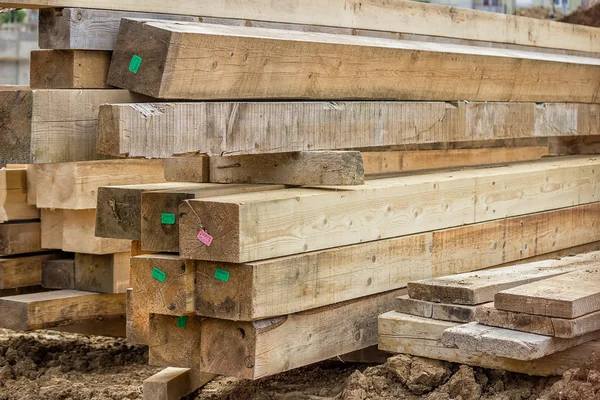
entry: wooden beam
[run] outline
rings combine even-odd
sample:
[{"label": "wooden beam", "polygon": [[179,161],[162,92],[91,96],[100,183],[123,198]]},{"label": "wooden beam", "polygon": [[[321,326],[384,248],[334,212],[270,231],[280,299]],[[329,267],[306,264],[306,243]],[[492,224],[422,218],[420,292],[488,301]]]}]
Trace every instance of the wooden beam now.
[{"label": "wooden beam", "polygon": [[[408,33],[554,48],[592,52],[600,52],[598,41],[598,33],[591,27],[560,23],[548,20],[541,20],[439,5],[398,1],[383,4],[374,0],[345,2],[341,0],[334,0],[324,4],[317,0],[307,0],[300,5],[290,0],[286,0],[275,3],[265,0],[227,2],[223,0],[214,1],[209,3],[187,2],[171,4],[153,0],[146,3],[113,1],[101,3],[104,9],[205,16],[210,17],[246,19],[309,25],[316,25]],[[12,0],[0,3],[0,6],[24,8],[73,7],[91,8],[98,7],[98,3],[93,0]]]},{"label": "wooden beam", "polygon": [[226,184],[206,183],[202,184],[192,184],[187,188],[143,193],[141,203],[141,236],[142,248],[145,250],[169,252],[179,252],[179,227],[181,216],[179,209],[181,203],[185,200],[207,198],[215,196],[272,191],[282,189],[284,185],[236,184]]},{"label": "wooden beam", "polygon": [[[225,102],[113,104],[100,106],[99,115],[98,151],[113,156],[148,157],[164,157],[199,152],[213,156],[241,154],[254,154],[302,151],[370,148],[375,147],[446,142],[460,142],[478,140],[530,138],[600,134],[600,106],[594,104],[471,102],[342,102]],[[285,132],[285,135],[273,135],[273,132]]]},{"label": "wooden beam", "polygon": [[41,247],[45,249],[55,249],[62,250],[63,246],[64,226],[64,221],[63,210],[59,209],[41,209],[41,221],[40,225],[41,233]]},{"label": "wooden beam", "polygon": [[600,331],[595,331],[579,337],[570,339],[555,338],[531,333],[527,333],[482,325],[476,322],[472,322],[447,329],[442,333],[442,342],[445,347],[454,348],[470,352],[489,354],[495,356],[525,361],[538,359],[582,344],[591,341],[600,339]]},{"label": "wooden beam", "polygon": [[75,289],[77,290],[104,293],[125,293],[127,288],[130,287],[130,262],[131,252],[126,252],[102,255],[75,253]]},{"label": "wooden beam", "polygon": [[580,269],[585,269],[597,265],[600,260],[600,251],[576,256],[535,262],[529,264],[507,267],[476,273],[468,273],[441,277],[419,281],[409,282],[408,291],[411,298],[428,301],[455,304],[475,305],[493,301],[495,296],[502,291],[532,282],[536,285],[540,285],[540,281]]},{"label": "wooden beam", "polygon": [[210,161],[209,157],[202,155],[198,155],[194,156],[182,157],[165,158],[165,179],[170,182],[196,182],[198,183],[209,182]]},{"label": "wooden beam", "polygon": [[360,151],[312,151],[308,152],[281,153],[258,155],[251,155],[220,157],[211,157],[210,162],[210,181],[217,183],[255,183],[296,185],[300,186],[309,185],[359,185],[364,183],[364,164]]},{"label": "wooden beam", "polygon": [[56,253],[47,253],[45,254],[27,255],[27,256],[7,258],[0,258],[0,289],[5,289],[40,285],[42,282],[42,266],[45,261],[56,258]]},{"label": "wooden beam", "polygon": [[[600,159],[586,157],[549,160],[498,167],[429,174],[426,181],[418,175],[367,181],[363,186],[343,187],[343,190],[293,189],[225,196],[202,200],[186,200],[180,207],[180,254],[186,258],[239,263],[388,238],[486,221],[598,201],[600,197],[600,176],[596,171],[600,166]],[[200,230],[214,238],[209,246],[197,239]]]},{"label": "wooden beam", "polygon": [[99,255],[128,252],[131,250],[131,242],[127,240],[121,239],[99,238],[94,235],[94,226],[96,218],[96,210],[63,210],[63,237],[62,250],[70,252],[81,253],[95,254]]},{"label": "wooden beam", "polygon": [[37,207],[43,208],[80,210],[96,208],[98,188],[102,186],[130,184],[164,183],[164,165],[162,160],[108,160],[104,161],[96,161],[65,163],[36,164]]},{"label": "wooden beam", "polygon": [[196,278],[196,311],[198,315],[222,319],[243,320],[257,320],[306,310],[406,286],[409,281],[473,271],[509,263],[529,261],[530,257],[551,258],[560,256],[557,251],[572,253],[597,250],[599,246],[572,250],[564,250],[580,245],[600,240],[600,231],[590,228],[597,225],[600,203],[589,205],[557,210],[448,229],[277,258],[240,264],[207,262],[198,262]]},{"label": "wooden beam", "polygon": [[127,343],[137,345],[148,345],[149,319],[149,314],[146,310],[143,303],[139,302],[135,302],[134,297],[133,289],[128,288],[126,292],[126,331]]},{"label": "wooden beam", "polygon": [[444,304],[409,298],[408,294],[407,296],[399,296],[396,302],[395,310],[396,312],[445,321],[464,323],[475,321],[475,316],[476,306],[472,306],[456,304]]},{"label": "wooden beam", "polygon": [[131,286],[135,294],[136,301],[144,305],[145,312],[167,315],[184,316],[194,312],[195,296],[196,261],[191,260],[184,260],[176,255],[160,254],[142,255],[131,258]]},{"label": "wooden beam", "polygon": [[32,158],[31,155],[31,142],[32,128],[31,124],[33,101],[33,95],[31,91],[28,87],[22,87],[0,86],[0,148],[4,149],[0,155],[0,165],[11,163],[30,163]]},{"label": "wooden beam", "polygon": [[528,284],[504,290],[496,294],[494,299],[495,307],[501,310],[526,313],[561,318],[576,318],[594,312],[600,311],[600,256],[592,263],[582,265],[583,269],[559,276],[551,277],[535,284]]},{"label": "wooden beam", "polygon": [[[401,100],[544,101],[600,103],[596,85],[600,77],[600,60],[593,58],[478,47],[404,41],[385,39],[267,29],[179,22],[124,19],[121,23],[108,78],[108,84],[161,99],[217,100],[222,99],[362,99]],[[568,72],[572,78],[567,83],[547,78]],[[233,49],[229,54],[220,53],[223,48]],[[146,41],[139,39],[152,36],[158,40]],[[281,79],[285,84],[275,85]]]},{"label": "wooden beam", "polygon": [[144,400],[178,400],[188,395],[196,389],[191,387],[190,376],[190,368],[185,368],[168,367],[143,381],[143,392]]},{"label": "wooden beam", "polygon": [[56,259],[54,260],[48,260],[43,263],[42,268],[42,277],[41,281],[44,288],[53,289],[75,289],[75,259]]},{"label": "wooden beam", "polygon": [[125,310],[125,294],[104,294],[67,290],[45,292],[5,297],[0,298],[0,313],[3,317],[0,321],[1,328],[24,331],[39,329],[103,317],[105,318],[114,317],[124,314]]},{"label": "wooden beam", "polygon": [[[159,190],[163,190],[183,188],[190,188],[194,184],[175,182],[164,182],[160,183],[153,183],[134,185],[123,185],[99,187],[97,193],[97,212],[95,234],[99,237],[119,239],[137,240],[141,239],[141,196],[143,192]],[[204,187],[201,184],[197,187]]]},{"label": "wooden beam", "polygon": [[40,218],[40,212],[36,207],[27,204],[27,168],[13,168],[9,169],[5,168],[0,168],[0,222],[36,219]]},{"label": "wooden beam", "polygon": [[591,355],[597,352],[600,348],[600,341],[592,341],[558,353],[535,360],[525,361],[499,357],[479,352],[465,351],[460,349],[448,348],[443,345],[441,340],[443,332],[447,329],[457,326],[457,323],[442,321],[393,312],[388,312],[379,316],[378,329],[379,333],[379,348],[393,353],[401,353],[421,357],[437,359],[484,368],[503,370],[537,376],[560,376],[567,370],[584,366]]},{"label": "wooden beam", "polygon": [[106,83],[107,79],[112,53],[104,51],[58,50],[32,50],[30,64],[30,88],[35,89],[101,89],[111,87]]},{"label": "wooden beam", "polygon": [[41,237],[40,222],[35,221],[31,222],[20,222],[0,224],[0,256],[5,256],[39,252],[43,251],[41,247]]}]

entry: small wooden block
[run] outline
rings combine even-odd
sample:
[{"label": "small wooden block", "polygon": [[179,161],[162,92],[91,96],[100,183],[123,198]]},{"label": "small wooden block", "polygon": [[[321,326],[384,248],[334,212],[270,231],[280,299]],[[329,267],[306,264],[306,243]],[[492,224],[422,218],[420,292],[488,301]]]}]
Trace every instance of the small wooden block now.
[{"label": "small wooden block", "polygon": [[210,159],[208,156],[198,155],[199,156],[179,157],[174,157],[165,159],[165,179],[170,182],[194,182],[198,183],[209,182],[210,163]]},{"label": "small wooden block", "polygon": [[75,289],[75,259],[59,259],[57,260],[49,260],[44,262],[42,268],[42,287],[49,289]]},{"label": "small wooden block", "polygon": [[0,256],[15,255],[29,253],[34,253],[44,251],[41,247],[41,231],[40,222],[16,222],[14,223],[10,223],[0,224]]},{"label": "small wooden block", "polygon": [[143,387],[144,400],[179,400],[189,394],[193,391],[190,384],[190,368],[181,368],[169,367],[143,381]]},{"label": "small wooden block", "polygon": [[129,251],[120,253],[102,255],[75,253],[75,290],[89,291],[103,293],[125,293],[127,288],[130,287],[130,260],[131,254]]}]

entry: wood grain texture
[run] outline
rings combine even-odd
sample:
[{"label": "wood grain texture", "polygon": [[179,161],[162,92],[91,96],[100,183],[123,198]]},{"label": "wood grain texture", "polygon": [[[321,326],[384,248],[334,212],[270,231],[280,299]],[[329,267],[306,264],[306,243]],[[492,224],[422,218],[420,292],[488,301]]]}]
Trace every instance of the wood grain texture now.
[{"label": "wood grain texture", "polygon": [[40,222],[41,238],[41,247],[45,249],[56,249],[60,250],[63,248],[64,222],[63,210],[59,209],[41,209],[41,218]]},{"label": "wood grain texture", "polygon": [[0,224],[0,256],[4,256],[39,252],[43,251],[41,247],[41,233],[40,222],[36,221],[31,221],[29,222],[20,222]]},{"label": "wood grain texture", "polygon": [[178,157],[169,158],[165,159],[165,179],[170,182],[194,182],[201,183],[209,181],[209,174],[210,170],[209,157],[202,155],[196,155],[198,156]]},{"label": "wood grain texture", "polygon": [[329,0],[325,2],[317,0],[305,1],[301,4],[288,0],[280,1],[275,3],[265,0],[227,2],[222,0],[205,3],[193,1],[181,1],[173,4],[156,1],[141,3],[132,0],[124,1],[66,0],[13,0],[1,2],[0,6],[26,8],[75,7],[151,12],[226,18],[246,19],[310,25],[317,25],[419,34],[476,40],[593,52],[599,52],[598,33],[589,27],[521,17],[439,5],[399,1],[383,3],[374,0],[345,2],[341,0]]},{"label": "wood grain texture", "polygon": [[534,284],[529,284],[501,291],[494,297],[495,307],[502,310],[562,318],[576,318],[594,312],[600,311],[600,257],[584,268],[564,275],[548,278]]},{"label": "wood grain texture", "polygon": [[143,388],[144,400],[179,400],[194,391],[196,389],[191,387],[190,376],[190,368],[185,368],[168,367],[143,381]]},{"label": "wood grain texture", "polygon": [[469,273],[447,276],[419,281],[409,282],[408,287],[409,294],[411,298],[428,301],[445,303],[474,305],[494,301],[495,296],[504,290],[535,282],[531,285],[535,286],[540,285],[540,281],[580,269],[585,269],[596,266],[600,260],[600,251],[571,257],[534,262],[530,264],[511,266],[493,270],[474,273]]},{"label": "wood grain texture", "polygon": [[51,253],[44,254],[28,255],[27,256],[7,258],[0,258],[0,289],[5,289],[40,285],[42,282],[42,266],[45,261],[55,259],[57,254]]},{"label": "wood grain texture", "polygon": [[162,160],[108,160],[104,161],[97,161],[66,163],[36,164],[37,207],[43,208],[81,210],[82,209],[96,209],[98,187],[116,185],[158,183],[164,182],[164,165]]},{"label": "wood grain texture", "polygon": [[0,222],[37,219],[41,216],[39,210],[34,206],[27,204],[27,168],[0,168]]},{"label": "wood grain texture", "polygon": [[3,328],[23,331],[39,329],[93,319],[100,317],[105,318],[123,315],[125,311],[125,294],[104,294],[67,290],[45,292],[4,297],[0,298],[0,312],[3,316],[0,324]]},{"label": "wood grain texture", "polygon": [[127,288],[130,287],[130,261],[131,253],[129,251],[120,253],[102,255],[75,253],[75,289],[77,290],[104,293],[125,293]]},{"label": "wood grain texture", "polygon": [[600,154],[600,135],[595,135],[591,136],[579,136],[573,137],[549,138],[548,148],[551,153],[561,155],[590,154]]},{"label": "wood grain texture", "polygon": [[[600,60],[594,58],[445,44],[415,42],[353,36],[204,24],[185,22],[151,21],[124,19],[121,24],[109,73],[108,84],[161,99],[217,100],[222,99],[361,99],[402,100],[545,101],[596,103],[600,100],[598,85],[600,77]],[[133,55],[145,60],[136,73],[129,70]],[[556,79],[566,73],[570,80]]]},{"label": "wood grain texture", "polygon": [[272,153],[300,151],[328,150],[480,140],[528,138],[600,134],[600,106],[594,104],[473,102],[354,102],[340,101],[336,102],[210,102],[188,103],[146,103],[101,105],[99,114],[98,152],[114,156],[147,157],[164,157],[199,152],[214,156],[225,155]]},{"label": "wood grain texture", "polygon": [[30,163],[32,159],[31,148],[33,97],[31,90],[27,87],[20,87],[0,86],[0,146],[3,150],[0,154],[0,166],[9,163]]},{"label": "wood grain texture", "polygon": [[42,269],[42,287],[49,289],[68,289],[75,290],[75,259],[55,259],[53,260],[48,260],[43,262]]},{"label": "wood grain texture", "polygon": [[100,255],[127,252],[131,251],[131,244],[130,240],[120,239],[100,238],[95,236],[94,232],[95,230],[96,210],[93,209],[89,210],[63,210],[63,231],[62,250],[65,251],[79,253],[84,253]]},{"label": "wood grain texture", "polygon": [[[224,195],[244,193],[264,192],[284,189],[284,185],[237,184],[196,183],[176,189],[142,193],[141,217],[141,235],[142,249],[152,251],[179,252],[179,227],[181,216],[179,209],[181,203],[185,200],[207,198]],[[163,223],[162,214],[173,214],[173,223]]]},{"label": "wood grain texture", "polygon": [[457,304],[447,304],[437,303],[416,299],[412,299],[408,295],[398,297],[395,306],[395,311],[406,314],[446,321],[465,323],[471,322],[475,320],[475,314],[476,306],[463,305]]},{"label": "wood grain texture", "polygon": [[255,379],[310,364],[336,356],[369,347],[377,343],[377,315],[393,307],[394,298],[405,293],[402,289],[384,293],[305,312],[271,319],[252,322],[239,322],[214,319],[203,319],[201,326],[201,369],[207,372],[249,379]]},{"label": "wood grain texture", "polygon": [[308,185],[359,185],[364,183],[364,164],[360,151],[314,151],[310,152],[301,152],[219,157],[210,157],[210,181],[217,183],[247,183],[280,184],[301,186]]},{"label": "wood grain texture", "polygon": [[[598,201],[600,197],[600,176],[597,172],[600,160],[587,157],[581,158],[556,159],[498,167],[429,174],[424,176],[418,175],[367,181],[364,185],[344,188],[336,191],[319,189],[289,189],[218,197],[202,200],[186,200],[180,207],[180,252],[183,257],[188,258],[227,262],[245,262],[305,252],[481,222]],[[215,239],[209,247],[197,239],[200,227]]]},{"label": "wood grain texture", "polygon": [[31,52],[30,67],[30,88],[35,89],[101,89],[110,87],[106,82],[112,53],[103,51],[61,50],[35,50]]},{"label": "wood grain texture", "polygon": [[128,344],[141,345],[148,345],[149,319],[149,313],[146,311],[143,303],[136,303],[132,287],[126,290],[126,335]]},{"label": "wood grain texture", "polygon": [[447,329],[457,326],[457,323],[442,321],[403,314],[391,311],[384,314],[379,317],[378,329],[379,333],[379,348],[386,351],[442,360],[484,368],[496,369],[538,376],[559,376],[569,369],[583,366],[600,347],[600,341],[593,341],[535,360],[525,361],[499,357],[488,354],[444,347],[441,340],[443,332]]}]

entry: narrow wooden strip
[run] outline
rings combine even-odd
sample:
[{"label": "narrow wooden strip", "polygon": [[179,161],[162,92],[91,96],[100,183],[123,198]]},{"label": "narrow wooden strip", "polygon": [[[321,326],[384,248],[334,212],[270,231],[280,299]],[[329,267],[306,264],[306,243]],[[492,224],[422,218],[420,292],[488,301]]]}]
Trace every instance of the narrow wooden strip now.
[{"label": "narrow wooden strip", "polygon": [[28,255],[24,256],[7,258],[0,258],[0,289],[5,289],[32,286],[36,286],[42,284],[42,265],[49,260],[56,258],[56,253],[46,253],[44,254]]},{"label": "narrow wooden strip", "polygon": [[44,262],[42,266],[42,287],[49,289],[75,289],[75,263],[74,259],[57,259],[55,260],[49,260]]},{"label": "narrow wooden strip", "polygon": [[39,252],[43,251],[41,247],[41,235],[40,222],[36,221],[31,222],[21,222],[0,224],[0,256],[4,256]]},{"label": "narrow wooden strip", "polygon": [[402,313],[445,321],[467,323],[475,320],[475,316],[476,306],[472,306],[456,304],[444,304],[415,299],[410,298],[408,295],[398,297],[396,304],[395,311]]},{"label": "narrow wooden strip", "polygon": [[102,255],[75,253],[75,290],[98,292],[101,293],[125,293],[127,288],[130,287],[130,261],[131,253],[129,251],[119,253]]},{"label": "narrow wooden strip", "polygon": [[31,52],[30,69],[30,88],[35,89],[101,89],[110,87],[107,83],[107,79],[112,53],[103,51],[59,50],[35,50]]}]

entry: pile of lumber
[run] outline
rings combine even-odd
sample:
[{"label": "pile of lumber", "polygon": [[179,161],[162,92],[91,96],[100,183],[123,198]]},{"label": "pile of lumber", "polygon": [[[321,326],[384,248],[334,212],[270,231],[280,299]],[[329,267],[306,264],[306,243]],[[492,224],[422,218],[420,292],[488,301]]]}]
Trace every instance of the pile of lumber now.
[{"label": "pile of lumber", "polygon": [[[525,263],[530,277],[568,270],[573,261],[551,259],[600,249],[600,92],[600,35],[596,29],[412,2],[329,1],[305,0],[300,8],[294,1],[205,2],[102,1],[102,11],[93,0],[13,0],[2,5],[40,8],[40,50],[32,52],[30,88],[8,87],[0,89],[0,163],[28,163],[29,203],[41,210],[41,248],[74,253],[64,288],[115,296],[126,310],[127,341],[149,346],[150,363],[169,368],[146,382],[146,398],[169,399],[188,394],[218,374],[256,379],[372,347],[382,342],[376,317],[398,306],[416,326],[427,326],[441,316],[444,329],[475,321],[474,303],[460,307],[413,296],[409,282]],[[442,328],[434,327],[435,347],[442,348]],[[471,350],[464,350],[458,361],[467,361]],[[582,264],[593,255],[580,255]]]}]

